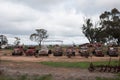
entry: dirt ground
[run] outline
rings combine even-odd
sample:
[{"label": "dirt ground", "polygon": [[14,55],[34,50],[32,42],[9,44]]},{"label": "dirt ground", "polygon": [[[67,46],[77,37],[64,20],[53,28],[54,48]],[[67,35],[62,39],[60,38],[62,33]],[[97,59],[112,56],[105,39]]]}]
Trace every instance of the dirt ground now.
[{"label": "dirt ground", "polygon": [[[7,60],[19,62],[24,62],[22,61],[27,62],[40,62],[47,61],[60,62],[84,62],[85,61],[90,62],[93,61],[91,62],[98,61],[109,61],[110,57],[106,56],[107,57],[94,57],[94,55],[91,59],[91,57],[87,58],[79,56],[77,56],[69,58],[65,56],[60,57],[56,57],[51,55],[52,56],[47,57],[43,56],[37,58],[33,56],[1,56],[1,60]],[[112,60],[117,60],[120,58],[116,57],[112,57]]]},{"label": "dirt ground", "polygon": [[44,75],[51,74],[53,76],[54,80],[76,80],[74,79],[83,80],[95,80],[95,77],[114,77],[117,75],[110,73],[106,73],[94,72],[90,73],[87,69],[73,68],[61,68],[49,67],[41,64],[28,62],[21,62],[23,63],[17,62],[1,62],[1,65],[0,66],[3,71],[4,69],[4,73],[9,75],[13,75],[15,76],[23,74],[32,75]]},{"label": "dirt ground", "polygon": [[[61,61],[68,62],[75,62],[90,61],[88,62],[93,61],[108,61],[109,59],[109,57],[108,56],[102,57],[92,57],[86,58],[78,56],[72,57],[73,58],[68,58],[65,56],[59,57],[55,57],[51,55],[48,57],[40,57],[36,58],[33,56],[14,56],[3,54],[5,52],[0,52],[1,56],[0,54],[0,58],[2,61],[0,63],[0,68],[5,74],[12,75],[19,75],[23,74],[32,75],[42,75],[51,74],[53,76],[54,80],[77,80],[75,79],[80,80],[95,80],[95,77],[108,77],[106,78],[111,77],[116,77],[116,74],[111,73],[107,73],[106,71],[106,73],[102,72],[103,73],[97,72],[92,72],[92,73],[87,70],[88,69],[72,68],[57,68],[44,65],[36,63],[37,62],[48,61],[63,62]],[[119,58],[117,57],[118,58],[113,57],[112,60],[115,60]]]}]

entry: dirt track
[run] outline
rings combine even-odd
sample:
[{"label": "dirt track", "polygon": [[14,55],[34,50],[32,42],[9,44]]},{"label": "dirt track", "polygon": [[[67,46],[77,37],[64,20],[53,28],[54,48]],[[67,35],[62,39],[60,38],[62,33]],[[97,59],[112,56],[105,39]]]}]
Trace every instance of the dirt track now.
[{"label": "dirt track", "polygon": [[[19,75],[23,74],[34,75],[42,75],[51,74],[53,76],[54,80],[77,80],[75,79],[80,80],[95,80],[95,77],[115,77],[116,75],[112,73],[104,73],[96,72],[90,73],[87,69],[73,68],[58,68],[47,66],[41,64],[35,63],[38,62],[47,61],[64,62],[77,62],[88,61],[86,62],[95,61],[108,61],[109,59],[109,57],[105,56],[107,57],[92,57],[92,60],[91,57],[87,58],[82,57],[78,56],[72,57],[73,58],[68,58],[65,56],[59,57],[55,57],[51,55],[48,57],[40,57],[36,58],[33,56],[15,56],[5,55],[1,55],[0,58],[3,61],[0,63],[0,67],[4,72],[5,74],[12,75]],[[117,57],[118,58],[113,57],[112,60],[117,59],[119,58]]]},{"label": "dirt track", "polygon": [[[94,61],[92,62],[97,61],[109,61],[110,57],[94,57],[90,58],[92,57],[87,58],[79,56],[71,57],[73,58],[68,58],[65,56],[59,57],[55,57],[51,55],[52,56],[47,57],[43,57],[43,56],[37,58],[33,56],[1,56],[2,61],[3,60],[7,60],[21,62],[21,61],[34,62],[39,62],[48,61],[61,62],[79,62],[88,61],[86,62]],[[117,60],[120,58],[116,57],[112,57],[112,60]]]}]

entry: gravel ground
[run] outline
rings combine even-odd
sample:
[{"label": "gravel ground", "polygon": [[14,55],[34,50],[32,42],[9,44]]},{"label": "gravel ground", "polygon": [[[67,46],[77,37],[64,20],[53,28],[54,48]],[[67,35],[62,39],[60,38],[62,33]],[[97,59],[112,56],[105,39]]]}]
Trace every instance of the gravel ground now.
[{"label": "gravel ground", "polygon": [[14,76],[26,74],[31,76],[32,75],[44,75],[51,74],[53,76],[54,80],[77,80],[75,79],[80,80],[95,80],[95,77],[104,77],[108,78],[109,77],[113,77],[111,78],[115,77],[115,74],[109,73],[108,73],[92,72],[92,73],[87,70],[88,69],[73,68],[58,68],[47,66],[33,62],[13,62],[10,61],[6,62],[2,62],[0,63],[0,67],[2,70],[4,74]]},{"label": "gravel ground", "polygon": [[[105,78],[112,77],[112,78],[116,77],[116,75],[112,73],[108,73],[92,72],[92,73],[87,70],[88,69],[72,68],[57,68],[44,65],[36,63],[37,62],[49,61],[60,62],[82,62],[86,61],[89,62],[94,61],[92,62],[97,61],[108,61],[110,58],[108,56],[102,57],[92,57],[92,60],[91,57],[87,58],[82,57],[78,56],[72,57],[73,58],[68,58],[65,56],[59,57],[55,57],[51,55],[48,57],[40,57],[36,58],[33,56],[25,57],[27,56],[14,56],[6,55],[2,55],[2,54],[7,52],[0,51],[0,60],[1,58],[2,62],[0,62],[0,68],[2,72],[3,73],[7,75],[11,75],[14,76],[26,74],[29,75],[42,75],[51,74],[53,76],[54,80],[95,80],[95,77],[107,77]],[[120,58],[113,57],[112,60],[117,60]],[[8,53],[10,54],[9,51]]]}]

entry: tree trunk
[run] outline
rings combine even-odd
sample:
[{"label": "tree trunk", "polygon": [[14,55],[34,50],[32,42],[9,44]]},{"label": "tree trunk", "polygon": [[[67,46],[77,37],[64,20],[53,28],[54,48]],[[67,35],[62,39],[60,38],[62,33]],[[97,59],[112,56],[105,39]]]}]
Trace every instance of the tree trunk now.
[{"label": "tree trunk", "polygon": [[41,51],[41,42],[40,40],[39,47]]},{"label": "tree trunk", "polygon": [[117,42],[118,46],[120,46],[120,39],[119,37]]}]

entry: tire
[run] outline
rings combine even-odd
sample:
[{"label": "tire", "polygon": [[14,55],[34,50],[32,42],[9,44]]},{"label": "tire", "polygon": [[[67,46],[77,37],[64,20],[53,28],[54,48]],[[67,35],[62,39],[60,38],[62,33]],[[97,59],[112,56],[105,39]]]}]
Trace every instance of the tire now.
[{"label": "tire", "polygon": [[52,51],[50,50],[49,49],[48,54],[52,54]]},{"label": "tire", "polygon": [[60,52],[52,54],[55,56],[62,56],[62,53]]},{"label": "tire", "polygon": [[12,55],[13,56],[16,54],[13,52]]},{"label": "tire", "polygon": [[24,55],[23,54],[23,52],[20,52],[20,56]]},{"label": "tire", "polygon": [[75,52],[72,52],[72,55],[75,56]]}]

